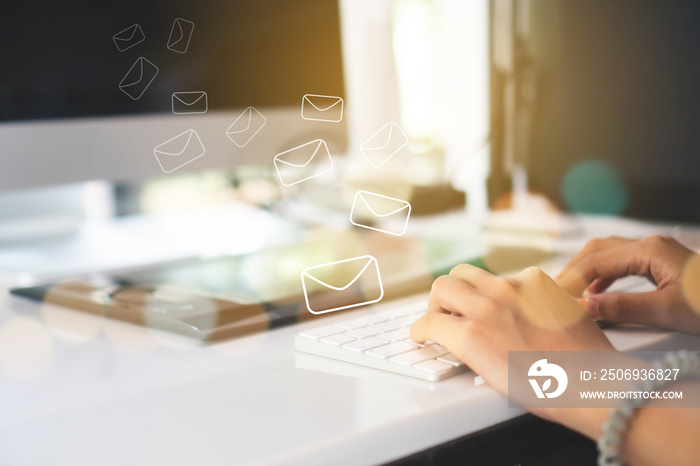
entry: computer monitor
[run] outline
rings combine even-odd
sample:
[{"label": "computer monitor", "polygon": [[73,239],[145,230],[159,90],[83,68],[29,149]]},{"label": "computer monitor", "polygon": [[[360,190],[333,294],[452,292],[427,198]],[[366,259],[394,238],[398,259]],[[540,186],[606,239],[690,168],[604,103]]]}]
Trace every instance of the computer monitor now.
[{"label": "computer monitor", "polygon": [[[273,167],[273,157],[278,153],[314,139],[324,139],[333,153],[342,153],[346,145],[345,121],[320,121],[301,118],[302,101],[306,93],[344,98],[344,88],[338,4],[336,0],[207,0],[195,2],[182,0],[127,0],[100,2],[83,0],[47,1],[10,3],[4,5],[0,20],[0,56],[3,62],[0,77],[0,191],[46,186],[90,180],[139,180],[153,176],[209,169],[231,169],[243,163]],[[196,131],[195,152],[184,154],[194,160],[181,166],[160,164],[156,147],[180,135],[190,136]],[[246,120],[249,106],[264,117],[264,126],[249,140],[227,137],[227,129],[240,117]],[[252,124],[259,125],[263,120],[254,112]]]}]

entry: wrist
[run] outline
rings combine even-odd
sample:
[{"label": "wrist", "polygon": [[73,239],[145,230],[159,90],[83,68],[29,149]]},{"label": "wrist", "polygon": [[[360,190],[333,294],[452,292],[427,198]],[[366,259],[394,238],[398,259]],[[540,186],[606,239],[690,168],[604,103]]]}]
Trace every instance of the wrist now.
[{"label": "wrist", "polygon": [[[598,441],[599,455],[598,464],[614,466],[622,465],[624,461],[623,448],[627,441],[626,435],[632,420],[642,406],[646,404],[651,397],[647,398],[640,397],[623,400],[620,407],[610,411],[610,418],[602,425],[602,433]],[[642,386],[648,391],[655,391],[666,385],[684,379],[696,379],[700,374],[700,359],[699,354],[682,351],[668,353],[662,358],[654,361],[653,367],[659,369],[673,369],[677,370],[677,376],[671,381],[662,378],[658,378],[645,381]],[[641,448],[632,448],[632,452],[637,452]],[[639,384],[633,382],[632,387],[637,388]],[[632,439],[639,436],[631,435]]]}]

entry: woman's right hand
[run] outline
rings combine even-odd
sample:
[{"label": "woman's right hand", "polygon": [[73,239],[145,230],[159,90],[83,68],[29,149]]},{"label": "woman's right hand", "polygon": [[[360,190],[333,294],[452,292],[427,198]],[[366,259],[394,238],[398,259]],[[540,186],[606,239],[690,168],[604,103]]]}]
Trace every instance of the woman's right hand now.
[{"label": "woman's right hand", "polygon": [[[638,323],[686,332],[700,334],[700,254],[695,253],[671,238],[659,236],[651,236],[641,240],[636,240],[613,237],[590,241],[569,263],[555,281],[574,297],[580,298],[586,289],[590,295],[578,300],[590,317],[601,321]],[[657,286],[656,291],[641,293],[604,292],[614,281],[628,275],[644,276]]]}]

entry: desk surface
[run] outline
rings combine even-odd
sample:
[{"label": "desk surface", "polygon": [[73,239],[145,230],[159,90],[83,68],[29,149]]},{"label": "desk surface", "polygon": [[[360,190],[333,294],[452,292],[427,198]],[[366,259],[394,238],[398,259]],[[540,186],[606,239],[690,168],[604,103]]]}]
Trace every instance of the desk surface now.
[{"label": "desk surface", "polygon": [[[183,339],[142,328],[12,297],[3,290],[0,300],[0,465],[68,464],[75,466],[142,464],[192,465],[269,464],[374,464],[402,457],[515,417],[523,411],[508,407],[507,400],[487,386],[473,386],[474,373],[467,373],[436,383],[413,380],[293,352],[293,334],[304,328],[318,326],[319,320],[254,336],[204,347]],[[658,348],[700,348],[700,338],[666,332],[624,329],[607,331],[615,345],[622,349],[654,345]],[[560,257],[547,263],[550,272],[561,266],[567,255],[589,237],[610,234],[610,224],[592,222],[578,240],[565,244]],[[324,317],[324,324],[353,317],[348,313]],[[637,237],[648,234],[641,226],[636,226]],[[616,224],[613,232],[624,234]]]}]

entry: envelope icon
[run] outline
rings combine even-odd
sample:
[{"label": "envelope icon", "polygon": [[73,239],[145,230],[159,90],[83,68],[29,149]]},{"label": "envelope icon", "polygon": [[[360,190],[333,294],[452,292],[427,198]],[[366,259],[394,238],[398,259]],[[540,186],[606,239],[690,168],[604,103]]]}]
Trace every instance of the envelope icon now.
[{"label": "envelope icon", "polygon": [[331,122],[341,122],[343,113],[343,99],[340,97],[321,95],[307,94],[302,97],[302,104],[301,115],[303,119],[309,120]]},{"label": "envelope icon", "polygon": [[145,40],[145,36],[141,28],[138,24],[135,24],[121,31],[113,36],[113,40],[117,48],[121,53],[131,48]]},{"label": "envelope icon", "polygon": [[[366,191],[358,191],[354,198],[350,218],[351,223],[357,226],[398,236],[403,235],[406,230],[411,210],[411,206],[409,202],[383,195]],[[382,228],[374,227],[376,221],[381,221]]]},{"label": "envelope icon", "polygon": [[180,18],[175,18],[167,44],[167,48],[172,51],[183,54],[187,52],[194,28],[194,23],[190,21]]},{"label": "envelope icon", "polygon": [[119,84],[119,89],[134,100],[140,99],[157,75],[159,71],[158,67],[144,57],[139,57],[132,66]]},{"label": "envelope icon", "polygon": [[274,164],[280,178],[281,183],[285,186],[290,186],[324,174],[330,172],[333,168],[333,161],[325,141],[321,139],[317,139],[310,142],[278,154],[274,158]]},{"label": "envelope icon", "polygon": [[201,157],[205,154],[205,148],[199,136],[195,130],[190,129],[161,144],[154,149],[154,153],[157,160],[162,169],[166,173],[170,173],[195,160]]},{"label": "envelope icon", "polygon": [[383,298],[384,292],[377,260],[372,256],[366,255],[305,268],[302,272],[301,277],[303,290],[307,308],[312,314],[320,314],[352,308],[378,302]]},{"label": "envelope icon", "polygon": [[202,114],[207,112],[208,108],[208,100],[206,92],[200,91],[194,91],[192,92],[176,92],[172,94],[172,111],[176,114]]},{"label": "envelope icon", "polygon": [[378,167],[387,161],[404,147],[408,142],[408,138],[395,121],[391,121],[381,128],[362,144],[360,150],[372,166]]},{"label": "envelope icon", "polygon": [[249,143],[252,139],[262,128],[266,123],[266,118],[258,111],[254,107],[250,106],[236,119],[226,131],[226,135],[230,139],[239,147],[243,147]]}]

